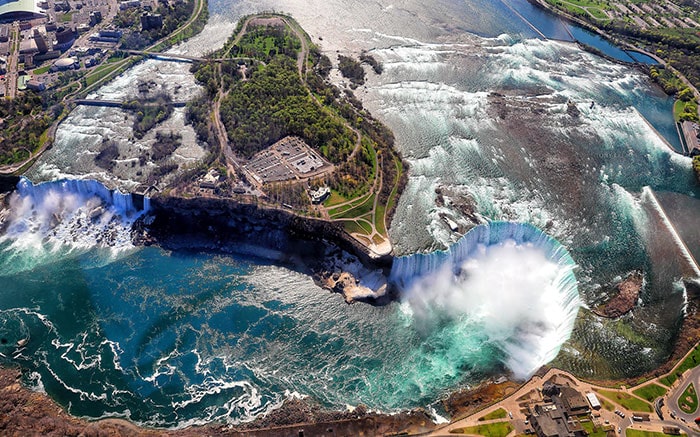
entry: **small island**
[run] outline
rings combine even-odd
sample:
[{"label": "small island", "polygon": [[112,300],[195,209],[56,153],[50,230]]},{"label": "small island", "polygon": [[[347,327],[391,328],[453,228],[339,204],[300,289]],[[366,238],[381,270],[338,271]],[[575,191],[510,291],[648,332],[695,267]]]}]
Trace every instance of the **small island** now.
[{"label": "small island", "polygon": [[[179,232],[192,231],[203,238],[192,246],[222,249],[232,229],[246,235],[247,241],[270,247],[284,261],[304,256],[321,260],[311,267],[315,281],[326,289],[342,294],[348,304],[359,299],[375,302],[391,294],[385,282],[373,281],[373,288],[360,284],[357,268],[385,268],[393,248],[387,231],[407,177],[407,164],[395,149],[393,133],[366,110],[350,90],[364,84],[367,74],[382,74],[382,65],[369,54],[338,57],[336,64],[352,89],[339,89],[329,79],[335,61],[328,59],[291,17],[279,14],[260,14],[242,18],[234,34],[222,48],[201,58],[187,58],[204,93],[189,102],[175,101],[169,96],[150,91],[147,83],[138,84],[141,99],[110,103],[134,115],[133,134],[139,139],[171,116],[174,107],[186,105],[187,117],[207,155],[193,166],[181,168],[166,162],[183,140],[178,132],[156,132],[156,142],[131,165],[158,167],[145,181],[138,194],[152,198],[154,214],[147,214],[134,225],[134,242],[177,248]],[[453,393],[443,404],[456,421],[437,429],[424,410],[388,415],[370,412],[361,404],[354,411],[328,412],[312,401],[289,400],[279,409],[237,429],[214,424],[201,428],[161,432],[168,435],[231,434],[275,426],[281,434],[327,433],[350,434],[447,432],[492,435],[491,431],[529,433],[549,421],[553,405],[576,418],[568,423],[579,432],[595,435],[615,432],[616,425],[625,427],[624,413],[655,426],[661,426],[651,413],[668,414],[674,410],[654,403],[659,396],[684,392],[688,384],[676,380],[691,369],[700,355],[687,344],[677,348],[663,368],[632,383],[634,397],[624,389],[607,387],[605,382],[580,381],[567,372],[544,368],[521,387],[504,377],[468,391]],[[32,141],[30,147],[9,149],[4,161],[13,172],[32,161],[50,141],[50,120],[40,111],[52,111],[62,117],[84,95],[141,59],[152,56],[177,39],[177,29],[165,33],[137,31],[133,26],[134,13],[120,13],[120,26],[130,34],[110,56],[103,69],[62,84],[56,101],[35,111],[17,135]],[[0,421],[0,429],[62,434],[77,432],[160,435],[161,431],[140,429],[125,421],[110,419],[90,423],[68,416],[44,396],[21,388],[15,369],[1,369],[0,390],[7,396],[1,410],[15,422]],[[631,312],[644,285],[644,273],[634,272],[610,288],[611,299],[593,311],[602,317],[617,318]],[[94,160],[101,169],[113,170],[121,154],[117,145],[106,138]],[[193,18],[184,22],[182,10],[172,11],[185,28],[201,19],[203,1],[192,1]],[[15,115],[23,115],[25,99],[37,99],[33,93],[11,101]],[[449,188],[439,187],[435,192],[439,206],[449,201]],[[566,110],[573,119],[581,114],[571,102]],[[455,231],[459,226],[445,216],[443,220]],[[681,422],[672,431],[687,431]],[[686,336],[697,339],[695,328]],[[475,212],[463,206],[465,216]],[[360,260],[348,260],[348,251]],[[280,242],[280,234],[291,241]]]},{"label": "small island", "polygon": [[[210,160],[168,190],[171,195],[227,198],[264,207],[281,208],[299,216],[327,221],[340,227],[350,236],[376,256],[388,255],[392,250],[387,230],[406,178],[406,164],[395,149],[392,132],[367,112],[349,90],[343,92],[329,81],[331,61],[310,41],[308,36],[291,17],[274,14],[263,14],[242,19],[236,31],[223,48],[196,62],[191,69],[206,92],[188,104],[188,118],[201,140],[211,147]],[[355,82],[364,79],[364,67],[356,60],[343,59],[339,68]],[[374,71],[382,71],[377,61],[363,54],[363,61],[371,65]],[[344,64],[355,66],[346,73]]]},{"label": "small island", "polygon": [[594,314],[607,318],[618,318],[630,312],[637,304],[640,293],[644,285],[644,275],[640,272],[633,272],[613,287],[613,291],[614,295],[606,302],[593,309]]}]

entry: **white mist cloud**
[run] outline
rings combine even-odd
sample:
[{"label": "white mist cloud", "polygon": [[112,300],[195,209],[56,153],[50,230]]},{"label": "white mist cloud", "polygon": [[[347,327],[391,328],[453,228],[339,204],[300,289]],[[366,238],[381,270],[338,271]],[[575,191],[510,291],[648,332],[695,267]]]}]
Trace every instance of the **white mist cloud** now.
[{"label": "white mist cloud", "polygon": [[[0,242],[11,255],[4,258],[0,268],[6,273],[30,269],[41,263],[50,262],[57,256],[64,256],[72,252],[78,253],[94,247],[109,247],[114,254],[133,247],[131,240],[131,225],[138,215],[124,199],[129,195],[112,194],[103,186],[95,181],[85,181],[75,180],[63,182],[53,182],[35,185],[23,178],[18,187],[18,191],[12,194],[9,203],[10,211],[5,220],[4,234],[0,235]],[[118,205],[111,203],[112,197],[118,201]]]},{"label": "white mist cloud", "polygon": [[465,259],[453,259],[443,264],[440,268],[413,281],[402,296],[409,305],[416,328],[427,335],[447,323],[467,323],[480,329],[488,342],[495,345],[506,354],[505,363],[518,378],[527,378],[538,368],[554,358],[571,333],[580,302],[570,258],[550,259],[547,252],[548,246],[542,247],[532,243],[518,243],[512,238],[490,246],[479,244]]}]

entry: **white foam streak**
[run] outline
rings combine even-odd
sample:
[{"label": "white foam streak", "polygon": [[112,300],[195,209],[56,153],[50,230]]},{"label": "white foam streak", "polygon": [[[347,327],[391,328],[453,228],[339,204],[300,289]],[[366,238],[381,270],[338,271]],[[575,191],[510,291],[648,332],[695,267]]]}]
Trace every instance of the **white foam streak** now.
[{"label": "white foam streak", "polygon": [[[5,232],[0,238],[0,243],[6,244],[7,255],[3,267],[3,274],[9,274],[32,268],[42,262],[50,262],[56,255],[68,256],[72,253],[81,253],[93,247],[109,247],[113,255],[133,247],[131,240],[131,225],[149,206],[148,199],[144,199],[143,206],[136,207],[133,195],[110,190],[95,180],[65,180],[34,185],[24,177],[19,183],[17,190],[10,198],[10,212],[3,224]],[[27,252],[34,253],[32,257],[22,256]]]}]

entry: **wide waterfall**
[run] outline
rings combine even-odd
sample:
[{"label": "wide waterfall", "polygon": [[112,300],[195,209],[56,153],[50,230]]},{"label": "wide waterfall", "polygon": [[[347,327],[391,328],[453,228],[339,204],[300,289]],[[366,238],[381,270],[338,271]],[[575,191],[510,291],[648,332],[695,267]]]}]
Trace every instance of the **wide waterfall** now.
[{"label": "wide waterfall", "polygon": [[107,204],[112,205],[117,212],[126,217],[148,210],[150,205],[148,197],[143,197],[143,205],[135,205],[134,200],[134,195],[130,193],[123,193],[118,190],[110,190],[99,181],[88,179],[66,179],[49,182],[34,184],[28,179],[23,177],[18,184],[17,191],[21,197],[30,197],[35,200],[40,202],[49,197],[54,195],[65,196],[76,195],[84,198],[88,198],[96,196],[100,198]]},{"label": "wide waterfall", "polygon": [[505,355],[504,362],[517,378],[526,378],[557,355],[562,344],[570,337],[581,302],[574,273],[576,265],[566,249],[554,239],[529,224],[508,222],[496,222],[474,228],[448,250],[396,258],[389,279],[402,290],[402,299],[407,310],[419,325],[431,326],[445,321],[466,318],[482,327],[489,341],[497,344]]},{"label": "wide waterfall", "polygon": [[5,250],[28,249],[35,254],[30,265],[23,266],[11,262],[5,267],[12,270],[30,268],[43,260],[48,261],[59,253],[63,254],[78,249],[85,250],[95,247],[106,247],[113,251],[117,251],[131,247],[131,229],[133,222],[149,208],[149,198],[111,190],[96,180],[64,180],[34,184],[28,178],[22,178],[9,200],[9,210],[0,223],[5,232],[0,239],[0,244]]}]

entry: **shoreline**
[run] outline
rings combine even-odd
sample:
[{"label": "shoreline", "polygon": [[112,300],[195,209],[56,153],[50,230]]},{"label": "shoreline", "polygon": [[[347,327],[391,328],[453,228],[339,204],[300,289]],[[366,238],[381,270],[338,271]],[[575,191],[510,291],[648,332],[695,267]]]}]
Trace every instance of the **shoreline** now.
[{"label": "shoreline", "polygon": [[[546,0],[527,0],[532,4],[547,11],[552,14],[571,23],[581,26],[584,29],[594,33],[624,51],[634,51],[650,57],[656,60],[662,66],[675,74],[693,93],[696,99],[700,102],[700,92],[682,73],[655,54],[651,53],[628,42],[614,37],[596,26],[584,20],[557,9],[548,4]],[[574,39],[575,43],[585,50],[600,56],[611,61],[635,67],[648,74],[646,64],[636,63],[630,63],[620,60],[611,57],[587,45],[579,42]],[[683,154],[674,150],[676,153]],[[700,116],[700,107],[698,110]]]},{"label": "shoreline", "polygon": [[[266,435],[288,435],[289,431],[303,428],[312,435],[314,427],[319,426],[321,431],[329,424],[333,424],[337,434],[340,428],[354,431],[345,435],[351,435],[361,430],[368,432],[379,432],[380,426],[388,432],[403,432],[399,418],[415,416],[414,430],[430,427],[425,421],[426,413],[419,409],[395,414],[397,415],[367,413],[354,416],[340,416],[344,414],[354,414],[341,411],[325,412],[331,417],[340,417],[329,421],[323,421],[325,416],[315,416],[316,422],[305,421],[292,425],[282,424],[287,417],[310,417],[294,414],[304,410],[304,405],[313,405],[304,401],[285,403],[282,407],[258,418],[249,424],[261,423],[267,425],[257,429],[249,428],[237,429],[214,423],[202,427],[194,426],[178,430],[143,428],[125,419],[111,418],[88,421],[72,416],[47,395],[35,392],[23,386],[18,389],[13,384],[5,385],[5,379],[12,380],[12,368],[0,368],[0,393],[28,391],[29,398],[35,402],[46,402],[53,403],[54,410],[50,413],[48,422],[56,425],[55,421],[64,420],[68,423],[78,422],[77,426],[83,426],[86,434],[93,432],[110,432],[127,435],[200,435],[202,431],[223,435],[238,435],[262,433]],[[227,219],[227,214],[235,214],[238,209],[240,216],[246,219],[257,218],[264,220],[277,220],[291,230],[290,234],[303,240],[307,238],[320,244],[329,243],[358,257],[362,263],[369,267],[384,269],[390,269],[394,258],[391,254],[376,258],[372,257],[370,249],[362,245],[340,227],[333,223],[302,216],[280,209],[239,202],[234,200],[199,198],[190,199],[170,197],[161,202],[192,202],[184,211],[192,219],[202,220],[200,214],[203,209],[211,213],[212,220]],[[221,250],[221,246],[213,240],[208,240],[207,234],[216,235],[216,230],[201,234],[196,233],[191,241],[199,243],[192,246],[184,244],[178,248],[175,239],[182,243],[186,238],[173,233],[168,235],[168,227],[163,227],[163,234],[145,242],[174,250],[194,249],[207,250]],[[499,402],[503,398],[490,399],[480,398],[478,403],[470,406],[477,411]],[[672,354],[664,364],[651,372],[657,372],[671,363],[671,359],[677,355],[681,338],[679,334]],[[227,208],[221,208],[217,214],[216,202],[235,203],[234,212]],[[481,393],[482,388],[491,387],[495,384],[485,384],[465,392],[472,395]],[[4,429],[19,434],[23,432],[22,428],[11,429],[0,426],[0,430]],[[34,422],[38,425],[50,427],[41,419]],[[687,316],[683,321],[682,331],[691,317]],[[159,200],[155,200],[156,207],[163,207]],[[699,325],[695,335],[687,338],[698,338]],[[528,382],[518,383],[510,382],[520,387]],[[271,423],[265,422],[270,416],[274,416]],[[211,203],[202,209],[201,203]],[[52,432],[61,432],[61,430],[48,431],[47,436]],[[43,401],[32,395],[43,396]],[[451,397],[462,391],[452,392]],[[3,408],[0,413],[8,414]],[[543,0],[529,0],[539,3]],[[181,229],[187,229],[184,223]],[[29,428],[34,432],[38,428]],[[614,60],[621,63],[625,61]]]},{"label": "shoreline", "polygon": [[[213,423],[202,426],[193,426],[177,430],[144,428],[125,419],[111,418],[90,421],[72,416],[45,394],[39,393],[17,383],[20,371],[15,367],[0,367],[0,392],[33,399],[43,398],[42,402],[52,405],[39,410],[48,419],[36,421],[40,424],[49,423],[55,426],[82,426],[86,431],[91,429],[109,430],[117,435],[199,435],[202,430],[217,435],[272,435],[288,435],[291,430],[305,429],[309,431],[317,426],[333,426],[340,435],[353,435],[359,432],[374,432],[380,427],[388,432],[403,432],[402,421],[407,420],[416,432],[426,432],[441,428],[432,422],[424,409],[417,409],[390,414],[372,413],[348,417],[347,412],[322,410],[311,400],[287,401],[280,407],[249,423],[234,427],[220,423]],[[267,241],[280,246],[264,249],[287,255],[286,261],[291,263],[304,258],[304,254],[291,254],[287,250],[303,247],[307,254],[317,255],[321,247],[350,239],[329,222],[298,216],[286,211],[220,199],[196,198],[192,199],[174,198],[152,199],[153,210],[170,219],[165,223],[156,225],[156,238],[142,241],[143,245],[153,245],[172,250],[213,250],[226,252],[214,238],[217,227],[224,223],[228,226],[233,215],[243,220],[240,224],[252,229],[264,222],[278,221],[277,225],[297,238],[283,241],[272,239]],[[700,338],[700,320],[696,317],[700,300],[700,284],[687,281],[689,299],[688,314],[683,320],[673,351],[667,360],[656,368],[642,375],[614,380],[600,380],[575,376],[580,380],[602,386],[618,386],[622,384],[633,386],[671,371],[696,344],[691,339]],[[451,423],[502,401],[529,381],[520,382],[509,379],[503,381],[487,381],[472,389],[457,389],[441,401],[452,417]],[[195,218],[207,232],[182,234],[172,232],[172,226],[181,226],[181,230],[191,230],[187,225],[188,221]],[[0,414],[21,418],[34,413],[30,411],[8,410],[8,405],[0,404]],[[330,240],[318,230],[330,225],[334,230]],[[5,430],[21,434],[22,428],[12,428],[17,421],[5,425]],[[387,268],[390,264],[385,259],[370,266]],[[534,374],[538,375],[554,367],[545,365]],[[173,219],[176,207],[185,219]],[[143,236],[143,229],[134,229],[137,239]],[[233,209],[224,208],[220,202],[233,203]],[[279,235],[263,226],[267,235]],[[259,244],[259,235],[252,232],[252,238]],[[171,238],[158,239],[158,231]],[[310,417],[311,412],[321,411],[322,415]],[[340,429],[352,430],[345,434],[340,433]],[[291,418],[301,419],[301,422],[290,422]],[[8,187],[11,182],[0,179]],[[370,263],[378,262],[367,257]]]}]

